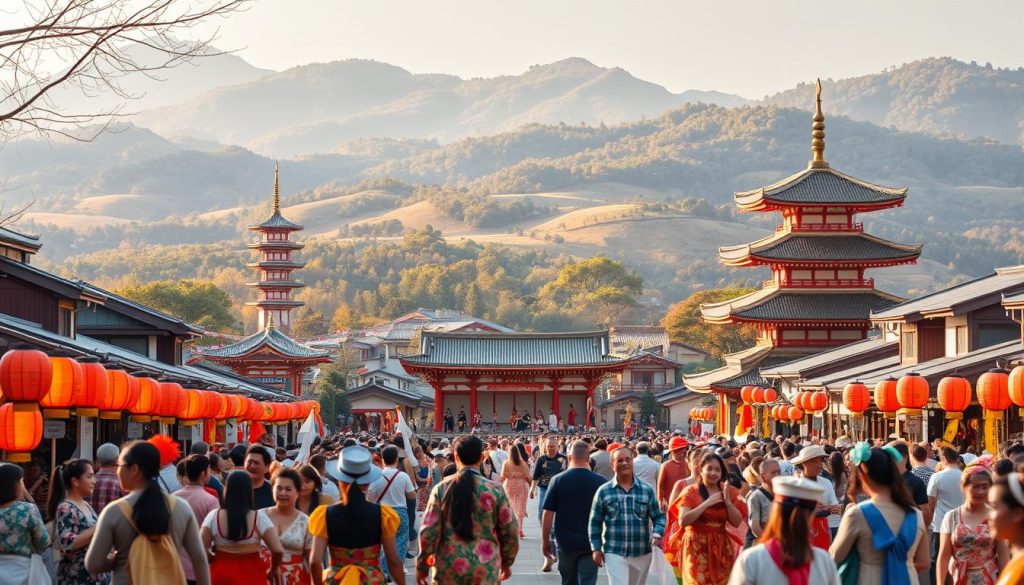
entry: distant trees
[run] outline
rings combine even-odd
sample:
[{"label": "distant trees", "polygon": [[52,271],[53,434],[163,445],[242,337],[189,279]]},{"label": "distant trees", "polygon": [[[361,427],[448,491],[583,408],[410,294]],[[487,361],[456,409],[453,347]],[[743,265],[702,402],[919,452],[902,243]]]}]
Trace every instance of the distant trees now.
[{"label": "distant trees", "polygon": [[322,312],[311,310],[307,308],[299,311],[296,317],[291,324],[291,336],[297,338],[308,338],[320,335],[327,334],[329,327],[329,321]]},{"label": "distant trees", "polygon": [[238,331],[238,324],[232,313],[232,302],[229,296],[210,281],[200,280],[166,280],[152,282],[145,284],[133,284],[117,290],[116,293],[140,303],[167,313],[186,321],[214,331]]},{"label": "distant trees", "polygon": [[344,359],[340,359],[322,368],[316,386],[316,396],[321,408],[321,418],[334,428],[339,428],[339,416],[348,416],[351,412],[351,403],[345,394],[349,385]]},{"label": "distant trees", "polygon": [[692,345],[707,351],[716,357],[748,348],[755,343],[756,331],[752,325],[708,325],[702,321],[700,305],[724,301],[754,292],[753,288],[730,287],[697,292],[686,299],[670,307],[662,322],[671,340]]}]

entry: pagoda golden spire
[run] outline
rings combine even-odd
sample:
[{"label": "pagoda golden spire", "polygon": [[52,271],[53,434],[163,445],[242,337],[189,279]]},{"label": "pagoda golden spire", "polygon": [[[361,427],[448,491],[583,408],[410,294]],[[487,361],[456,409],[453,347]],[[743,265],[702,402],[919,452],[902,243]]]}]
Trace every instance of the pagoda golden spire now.
[{"label": "pagoda golden spire", "polygon": [[810,163],[810,168],[826,168],[829,166],[824,157],[825,141],[824,143],[825,131],[824,116],[822,111],[821,96],[822,88],[820,79],[816,80],[816,106],[812,126],[812,159]]},{"label": "pagoda golden spire", "polygon": [[267,314],[266,330],[271,331],[275,330],[275,324],[273,316],[273,313],[268,311]]},{"label": "pagoda golden spire", "polygon": [[279,179],[279,165],[275,161],[274,193],[273,191],[273,214],[280,214],[280,202]]}]

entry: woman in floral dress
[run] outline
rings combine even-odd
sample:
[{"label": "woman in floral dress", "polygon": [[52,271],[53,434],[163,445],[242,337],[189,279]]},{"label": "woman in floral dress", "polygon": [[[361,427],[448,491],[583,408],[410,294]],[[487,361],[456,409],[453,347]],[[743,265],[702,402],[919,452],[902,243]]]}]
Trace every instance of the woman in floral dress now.
[{"label": "woman in floral dress", "polygon": [[994,585],[1001,570],[1009,561],[1009,550],[1005,541],[996,541],[993,537],[989,524],[987,498],[993,483],[992,476],[982,464],[967,468],[962,476],[961,482],[965,498],[965,504],[946,513],[940,527],[940,548],[936,566],[941,574],[946,574],[944,568],[949,567],[952,561],[952,573],[955,585]]},{"label": "woman in floral dress", "polygon": [[504,489],[520,527],[519,536],[524,537],[522,529],[532,477],[525,448],[522,443],[515,443],[510,453],[510,458],[505,461],[500,476]]},{"label": "woman in floral dress", "polygon": [[507,497],[497,484],[484,480],[476,468],[481,461],[484,445],[480,438],[475,436],[461,436],[456,441],[454,447],[458,472],[435,487],[431,494],[420,532],[420,554],[417,558],[417,581],[421,582],[430,577],[433,585],[497,585],[511,576],[511,568],[519,549],[519,542],[516,536],[518,526]]},{"label": "woman in floral dress", "polygon": [[740,524],[747,515],[746,505],[739,496],[739,491],[729,485],[726,476],[726,466],[721,457],[713,453],[706,453],[699,462],[700,478],[698,483],[686,487],[671,505],[678,520],[678,527],[670,537],[670,549],[673,555],[673,566],[678,569],[677,579],[684,585],[726,585],[738,551],[734,536],[726,530],[727,524],[734,527]]},{"label": "woman in floral dress", "polygon": [[[281,585],[309,585],[311,580],[307,561],[312,543],[312,537],[308,531],[309,516],[295,508],[303,477],[296,471],[288,468],[280,470],[273,478],[272,485],[276,505],[259,511],[263,515],[271,522],[276,530],[284,552],[279,567],[277,583]],[[269,571],[272,557],[268,548],[261,547],[260,554]]]},{"label": "woman in floral dress", "polygon": [[111,573],[102,573],[93,577],[85,568],[84,562],[87,549],[92,540],[98,515],[87,501],[91,496],[94,488],[94,475],[92,466],[88,460],[80,459],[67,462],[54,470],[47,515],[54,519],[54,533],[60,557],[57,566],[57,584],[62,585],[108,585],[111,581]]},{"label": "woman in floral dress", "polygon": [[423,448],[419,443],[413,446],[413,453],[418,465],[415,480],[417,487],[417,512],[423,512],[426,508],[427,502],[432,485],[432,459],[425,452]]},{"label": "woman in floral dress", "polygon": [[33,554],[42,554],[50,545],[50,539],[38,508],[35,504],[25,501],[24,472],[19,465],[8,463],[0,463],[0,574],[5,582],[16,583],[26,582],[30,574],[31,558]]}]

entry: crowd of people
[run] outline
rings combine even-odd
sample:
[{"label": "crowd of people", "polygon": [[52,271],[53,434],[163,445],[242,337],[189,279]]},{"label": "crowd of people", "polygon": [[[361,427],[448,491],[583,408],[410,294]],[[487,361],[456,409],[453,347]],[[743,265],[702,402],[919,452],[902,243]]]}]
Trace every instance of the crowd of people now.
[{"label": "crowd of people", "polygon": [[298,445],[274,449],[261,444],[225,446],[195,442],[184,455],[170,437],[99,446],[94,460],[73,459],[43,474],[38,465],[0,464],[0,581],[14,585],[245,584],[295,585],[372,583],[497,584],[513,575],[527,522],[537,522],[544,573],[557,569],[564,585],[593,585],[603,569],[611,585],[641,585],[653,576],[686,585],[1024,585],[1024,443],[1007,442],[998,453],[963,453],[941,442],[823,440],[811,437],[727,439],[650,431],[630,440],[591,434],[414,436],[340,433],[317,439],[308,456],[296,461]]}]

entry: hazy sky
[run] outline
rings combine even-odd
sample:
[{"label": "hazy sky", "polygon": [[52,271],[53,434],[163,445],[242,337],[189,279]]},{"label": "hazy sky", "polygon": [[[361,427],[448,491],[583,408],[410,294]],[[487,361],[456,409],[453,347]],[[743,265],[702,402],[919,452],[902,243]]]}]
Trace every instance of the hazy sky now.
[{"label": "hazy sky", "polygon": [[398,65],[416,73],[441,72],[473,77],[520,73],[530,66],[571,56],[584,57],[601,66],[621,66],[642,79],[659,83],[676,92],[688,89],[717,89],[755,98],[816,78],[839,78],[870,73],[923,57],[944,56],[1009,68],[1024,65],[1024,1],[872,0],[868,1],[724,0],[378,0],[257,0],[249,11],[220,22],[220,47],[242,48],[240,54],[255,65],[274,69],[348,58],[370,58]]}]

